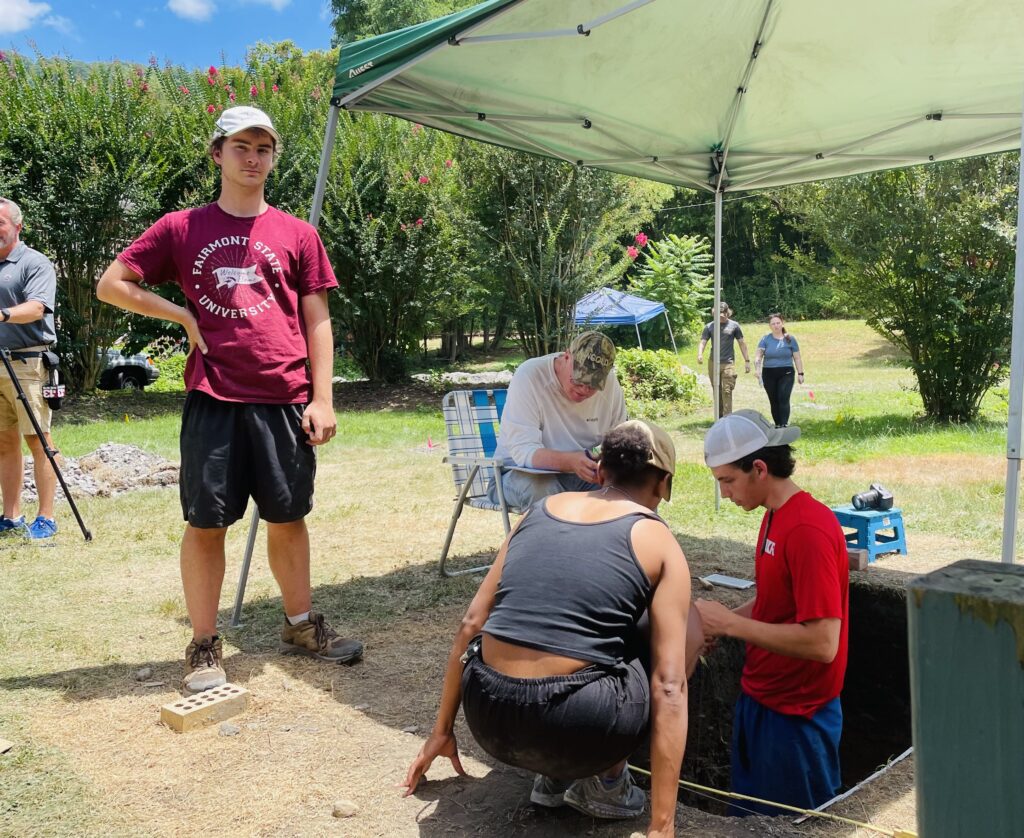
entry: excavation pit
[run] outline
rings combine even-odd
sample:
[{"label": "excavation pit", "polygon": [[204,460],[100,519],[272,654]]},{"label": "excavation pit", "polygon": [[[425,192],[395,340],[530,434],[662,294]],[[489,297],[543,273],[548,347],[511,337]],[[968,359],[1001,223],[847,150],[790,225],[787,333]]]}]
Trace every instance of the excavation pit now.
[{"label": "excavation pit", "polygon": [[[851,577],[849,651],[848,668],[841,698],[844,718],[840,751],[843,791],[853,787],[911,747],[911,715],[907,637],[906,597],[902,585],[890,584],[869,576]],[[689,735],[681,778],[713,789],[728,790],[733,707],[738,696],[743,659],[743,645],[735,640],[723,639],[690,681]],[[720,816],[727,811],[723,797],[680,789],[680,802]]]}]

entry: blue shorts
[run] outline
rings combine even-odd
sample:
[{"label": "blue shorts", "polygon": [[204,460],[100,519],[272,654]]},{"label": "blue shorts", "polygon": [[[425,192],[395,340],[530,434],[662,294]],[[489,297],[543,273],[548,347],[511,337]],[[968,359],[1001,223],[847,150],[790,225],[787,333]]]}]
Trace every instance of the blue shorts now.
[{"label": "blue shorts", "polygon": [[[735,706],[731,755],[731,788],[735,792],[806,809],[813,809],[835,797],[841,784],[838,748],[842,729],[842,710],[838,697],[825,704],[810,718],[779,713],[764,706],[742,692]],[[737,801],[729,806],[729,814],[735,816],[753,814],[776,815],[791,814],[784,810],[747,801]]]}]

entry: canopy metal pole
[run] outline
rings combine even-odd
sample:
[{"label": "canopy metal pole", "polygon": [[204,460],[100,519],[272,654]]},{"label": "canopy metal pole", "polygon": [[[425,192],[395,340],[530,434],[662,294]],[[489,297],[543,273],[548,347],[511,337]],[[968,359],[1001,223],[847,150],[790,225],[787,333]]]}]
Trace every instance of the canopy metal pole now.
[{"label": "canopy metal pole", "polygon": [[[320,163],[308,221],[316,228],[319,224],[340,113],[341,109],[337,99],[332,99],[327,122]],[[241,624],[241,612],[247,580],[260,519],[259,511],[254,502],[243,560],[240,571],[230,626],[237,629]]]},{"label": "canopy metal pole", "polygon": [[636,323],[634,323],[635,328],[638,340],[638,345],[641,350],[643,349],[642,342],[639,329],[639,325]]},{"label": "canopy metal pole", "polygon": [[[711,323],[712,327],[711,333],[713,338],[712,355],[713,360],[712,367],[713,416],[716,422],[720,417],[720,391],[721,337],[720,321],[721,299],[721,268],[723,191],[719,187],[715,192],[714,243],[714,299]],[[720,510],[721,500],[717,480],[715,480],[715,512]]]},{"label": "canopy metal pole", "polygon": [[337,99],[332,99],[326,127],[323,148],[308,222],[317,228],[319,223],[336,135],[341,109]]},{"label": "canopy metal pole", "polygon": [[671,343],[673,347],[673,351],[678,355],[678,350],[671,327],[670,321],[667,310],[664,313],[666,323],[670,336]]},{"label": "canopy metal pole", "polygon": [[1007,435],[1007,472],[1005,489],[1003,535],[1001,560],[1005,563],[1013,563],[1015,559],[1022,442],[1022,406],[1024,402],[1024,249],[1020,240],[1024,232],[1024,118],[1022,118],[1021,139],[1021,153],[1019,167],[1016,251],[1011,345],[1008,430]]}]

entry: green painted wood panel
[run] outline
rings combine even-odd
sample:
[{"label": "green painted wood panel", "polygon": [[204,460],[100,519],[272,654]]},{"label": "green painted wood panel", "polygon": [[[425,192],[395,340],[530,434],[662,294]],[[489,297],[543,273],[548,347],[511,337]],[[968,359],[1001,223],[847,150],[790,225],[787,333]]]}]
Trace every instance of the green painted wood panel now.
[{"label": "green painted wood panel", "polygon": [[1017,838],[1024,835],[1024,566],[964,560],[911,581],[907,599],[912,709],[919,834],[925,838]]}]

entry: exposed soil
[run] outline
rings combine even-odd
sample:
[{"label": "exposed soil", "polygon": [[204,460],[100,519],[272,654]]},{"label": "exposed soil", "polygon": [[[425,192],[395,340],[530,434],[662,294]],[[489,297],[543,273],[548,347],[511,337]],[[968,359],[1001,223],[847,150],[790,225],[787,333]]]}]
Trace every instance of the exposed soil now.
[{"label": "exposed soil", "polygon": [[[35,735],[80,757],[81,773],[113,796],[130,797],[134,825],[148,823],[154,834],[193,834],[195,822],[175,811],[214,812],[227,818],[216,825],[225,832],[267,835],[550,836],[642,836],[644,824],[601,823],[566,810],[546,811],[528,804],[530,776],[496,763],[479,750],[461,722],[459,732],[468,779],[439,764],[412,798],[398,797],[395,777],[417,750],[436,709],[436,685],[463,602],[456,602],[462,582],[439,582],[434,565],[400,566],[381,575],[377,561],[436,550],[435,540],[410,531],[407,509],[368,508],[357,482],[335,477],[337,507],[352,510],[343,532],[318,529],[318,553],[343,556],[355,575],[335,582],[319,580],[316,597],[328,614],[352,613],[356,601],[374,604],[344,628],[367,641],[367,662],[354,667],[325,667],[309,661],[284,661],[273,653],[281,606],[273,594],[248,597],[243,630],[224,630],[232,651],[227,666],[232,679],[253,691],[253,706],[238,720],[239,734],[220,738],[215,728],[181,738],[154,723],[159,704],[174,698],[180,667],[178,632],[128,639],[129,651],[119,663],[7,680],[3,688],[60,690],[62,703],[40,705]],[[849,786],[897,752],[909,713],[903,693],[906,633],[899,620],[902,592],[911,572],[924,572],[938,565],[935,559],[884,558],[852,579],[859,614],[857,644],[866,654],[851,660],[844,780]],[[728,788],[728,740],[742,654],[738,644],[723,642],[691,683],[690,734],[683,777],[718,788]],[[177,465],[130,445],[105,445],[88,456],[65,461],[64,472],[74,493],[112,496],[136,488],[174,484]],[[720,804],[694,792],[683,792],[676,835],[726,838],[869,835],[854,826],[818,821],[795,826],[790,818],[723,819]],[[912,757],[836,806],[834,813],[892,828],[915,828]],[[359,411],[437,409],[441,395],[428,383],[345,382],[334,386],[337,409]],[[121,392],[80,398],[65,413],[64,422],[148,417],[182,410],[183,394]],[[752,570],[749,544],[706,539],[680,537],[695,579],[715,572],[749,578]],[[179,585],[174,561],[146,570],[145,585],[176,593]],[[752,594],[695,583],[695,594],[738,605]],[[442,525],[448,511],[421,507],[416,528],[432,533]],[[130,573],[108,577],[110,601],[132,597]],[[332,819],[330,806],[337,797],[355,800],[359,809],[352,819]],[[346,464],[350,475],[376,470],[379,452]],[[260,555],[254,565],[252,591],[271,590]],[[196,782],[194,766],[216,761],[216,782]],[[463,523],[493,544],[493,521]],[[146,687],[131,676],[141,666],[151,667],[157,687]],[[348,532],[375,532],[372,546],[353,543]],[[103,724],[83,724],[83,718],[101,719]],[[261,824],[247,819],[260,811]]]}]

